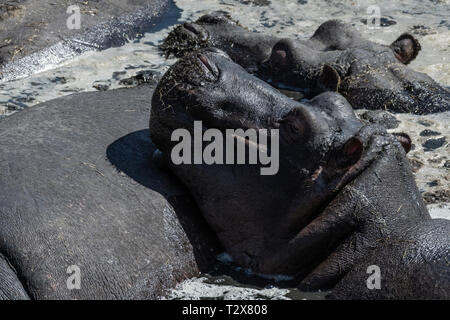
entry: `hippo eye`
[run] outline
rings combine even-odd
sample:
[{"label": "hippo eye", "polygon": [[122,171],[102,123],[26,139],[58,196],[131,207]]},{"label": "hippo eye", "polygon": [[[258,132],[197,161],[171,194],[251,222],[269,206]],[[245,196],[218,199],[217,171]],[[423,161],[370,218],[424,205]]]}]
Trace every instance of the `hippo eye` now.
[{"label": "hippo eye", "polygon": [[297,135],[301,134],[303,130],[302,131],[303,127],[299,121],[295,121],[294,123],[290,123],[289,126],[290,132],[296,135]]},{"label": "hippo eye", "polygon": [[280,135],[284,142],[288,143],[296,141],[301,138],[304,134],[306,129],[305,124],[301,117],[294,112],[290,114],[277,122],[280,124]]}]

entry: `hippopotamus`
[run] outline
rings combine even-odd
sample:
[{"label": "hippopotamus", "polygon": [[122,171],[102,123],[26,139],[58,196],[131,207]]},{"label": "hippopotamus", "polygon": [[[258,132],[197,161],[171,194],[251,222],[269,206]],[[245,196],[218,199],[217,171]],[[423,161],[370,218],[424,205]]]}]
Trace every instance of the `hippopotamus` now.
[{"label": "hippopotamus", "polygon": [[[412,143],[406,133],[390,134],[376,124],[365,125],[358,120],[350,104],[337,92],[325,92],[308,101],[299,102],[289,98],[265,82],[249,73],[218,48],[207,48],[187,55],[172,66],[162,78],[153,96],[150,123],[150,136],[159,151],[155,155],[191,192],[201,212],[225,249],[238,265],[264,275],[281,274],[291,276],[302,290],[331,290],[330,298],[345,299],[349,298],[368,299],[373,298],[450,299],[450,220],[431,219],[414,180],[406,155]],[[172,152],[178,144],[172,135],[175,129],[181,128],[195,135],[195,121],[201,121],[203,130],[214,129],[224,132],[230,128],[252,129],[277,130],[279,138],[279,170],[274,175],[261,175],[262,164],[180,163],[173,163]],[[371,268],[379,268],[382,284],[375,288],[368,285]],[[260,149],[269,147],[242,136],[244,144]],[[222,154],[228,151],[224,145]]]},{"label": "hippopotamus", "polygon": [[223,50],[236,62],[252,73],[279,88],[286,88],[302,91],[308,99],[325,91],[335,91],[341,93],[354,108],[385,109],[394,112],[408,112],[416,114],[425,114],[450,110],[450,91],[425,74],[413,70],[405,65],[415,59],[421,49],[419,42],[411,34],[405,33],[401,35],[389,46],[372,42],[363,38],[352,26],[339,20],[329,20],[320,25],[311,38],[306,40],[293,40],[249,31],[222,12],[203,16],[193,23],[185,23],[175,28],[168,36],[161,47],[166,55],[174,54],[179,57],[193,50],[206,46],[216,47]]},{"label": "hippopotamus", "polygon": [[171,0],[152,0],[151,4],[146,0],[123,1],[119,0],[100,0],[71,5],[65,2],[55,2],[51,0],[44,0],[38,1],[26,0],[14,1],[9,0],[0,2],[0,69],[0,81],[9,81],[28,76],[46,69],[50,65],[57,65],[67,60],[88,52],[105,50],[109,48],[122,46],[131,40],[140,38],[145,32],[155,32],[167,24],[175,23],[179,15],[179,10]]},{"label": "hippopotamus", "polygon": [[0,299],[156,299],[168,288],[187,278],[198,275],[200,270],[207,270],[220,250],[214,235],[203,220],[189,192],[173,177],[152,161],[152,154],[155,148],[149,137],[148,122],[150,101],[155,85],[144,85],[136,88],[74,94],[37,105],[1,120],[0,135],[0,270]]}]

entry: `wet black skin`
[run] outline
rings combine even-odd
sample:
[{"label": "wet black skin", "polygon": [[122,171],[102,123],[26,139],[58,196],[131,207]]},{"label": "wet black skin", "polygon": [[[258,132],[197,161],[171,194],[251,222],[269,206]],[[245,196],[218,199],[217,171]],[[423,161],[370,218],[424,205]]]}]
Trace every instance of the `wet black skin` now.
[{"label": "wet black skin", "polygon": [[336,91],[342,94],[354,108],[385,109],[395,112],[408,112],[418,114],[441,112],[450,110],[450,91],[437,83],[427,75],[410,69],[406,65],[416,58],[421,48],[417,40],[410,34],[403,34],[389,46],[378,44],[362,38],[353,27],[338,20],[331,20],[322,24],[308,40],[281,39],[272,36],[249,31],[223,14],[205,15],[195,22],[182,24],[173,30],[162,45],[162,50],[168,55],[182,56],[187,52],[203,47],[214,46],[227,52],[233,60],[250,72],[279,88],[288,88],[301,91],[310,98],[324,91]]},{"label": "wet black skin", "polygon": [[[405,153],[412,141],[405,135],[394,136],[377,126],[365,126],[356,118],[350,105],[341,95],[331,92],[320,94],[310,102],[300,103],[286,97],[273,87],[249,74],[218,49],[207,49],[187,56],[179,61],[164,75],[153,96],[150,124],[151,139],[161,151],[167,165],[192,193],[203,215],[225,248],[240,265],[265,274],[286,274],[294,276],[303,290],[334,289],[331,298],[450,298],[450,270],[448,266],[450,241],[450,221],[430,218],[413,178]],[[203,129],[250,128],[280,129],[280,170],[274,176],[260,176],[259,165],[174,165],[170,159],[172,147],[179,142],[171,142],[171,133],[178,128],[192,129],[194,120],[203,120]],[[367,269],[371,265],[379,265],[383,277],[381,290],[369,290],[366,285]]]}]

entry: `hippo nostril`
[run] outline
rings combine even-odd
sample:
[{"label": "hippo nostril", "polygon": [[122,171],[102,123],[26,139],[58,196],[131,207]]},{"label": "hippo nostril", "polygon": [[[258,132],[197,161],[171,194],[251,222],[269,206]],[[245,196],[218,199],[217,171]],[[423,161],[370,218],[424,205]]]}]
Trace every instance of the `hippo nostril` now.
[{"label": "hippo nostril", "polygon": [[202,55],[199,55],[199,58],[202,63],[210,69],[210,66],[208,61],[206,57]]},{"label": "hippo nostril", "polygon": [[275,50],[272,55],[272,62],[277,65],[283,67],[287,65],[287,53],[285,50],[279,49],[277,50]]},{"label": "hippo nostril", "polygon": [[210,71],[212,75],[216,75],[217,73],[217,72],[206,56],[199,54],[198,57],[202,64],[206,66],[206,68]]},{"label": "hippo nostril", "polygon": [[282,50],[278,50],[275,52],[276,56],[277,56],[282,59],[285,59],[287,56],[286,51]]}]

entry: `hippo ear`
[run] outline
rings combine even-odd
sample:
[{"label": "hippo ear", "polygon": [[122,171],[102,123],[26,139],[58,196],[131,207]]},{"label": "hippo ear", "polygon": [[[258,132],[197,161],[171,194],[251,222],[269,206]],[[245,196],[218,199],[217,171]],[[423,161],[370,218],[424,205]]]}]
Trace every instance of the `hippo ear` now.
[{"label": "hippo ear", "polygon": [[393,51],[396,57],[400,62],[404,64],[408,64],[416,58],[418,54],[421,49],[421,45],[415,37],[408,33],[404,33],[389,46]]},{"label": "hippo ear", "polygon": [[411,149],[412,145],[412,141],[410,137],[405,133],[393,133],[393,134],[401,144],[403,147],[405,151],[405,153],[408,153]]},{"label": "hippo ear", "polygon": [[324,91],[332,91],[336,92],[339,90],[340,82],[341,84],[341,79],[338,72],[331,66],[327,64],[325,64],[322,68],[321,72],[319,76],[318,84],[320,88]]},{"label": "hippo ear", "polygon": [[336,162],[337,167],[342,169],[347,168],[353,165],[360,160],[364,149],[363,143],[360,139],[356,137],[352,137],[347,141],[338,153],[337,157]]}]

